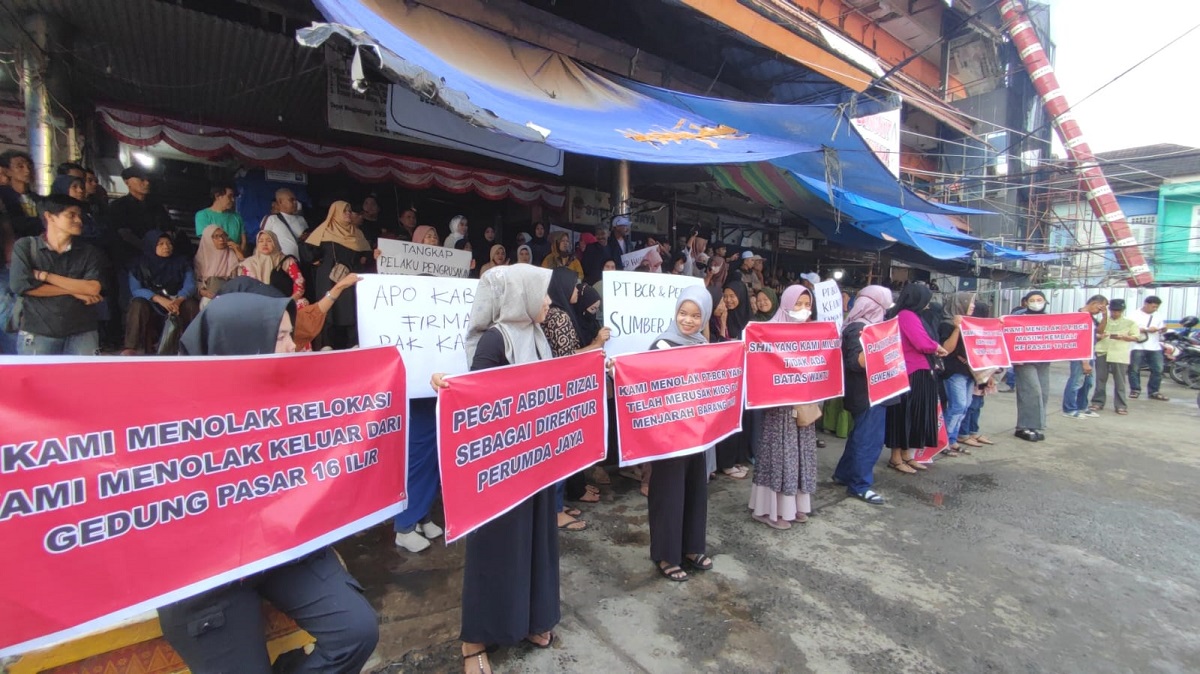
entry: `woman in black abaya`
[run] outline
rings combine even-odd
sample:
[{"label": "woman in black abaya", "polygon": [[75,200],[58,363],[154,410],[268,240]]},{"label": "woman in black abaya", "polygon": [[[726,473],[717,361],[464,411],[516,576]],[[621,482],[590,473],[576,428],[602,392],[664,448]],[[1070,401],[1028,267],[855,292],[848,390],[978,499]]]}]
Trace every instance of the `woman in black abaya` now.
[{"label": "woman in black abaya", "polygon": [[[461,639],[465,669],[468,674],[491,672],[487,654],[490,646],[515,644],[526,641],[539,648],[550,648],[556,635],[551,631],[560,619],[559,576],[559,551],[555,484],[532,495],[516,507],[468,535],[463,580]],[[550,271],[524,264],[492,268],[481,277],[471,311],[466,350],[471,371],[533,362],[552,358],[552,350],[541,328],[549,310]],[[436,390],[453,385],[436,373],[430,383]]]},{"label": "woman in black abaya", "polygon": [[[749,472],[748,465],[753,454],[750,440],[753,435],[752,420],[749,411],[743,411],[742,431],[734,434],[718,443],[716,447],[716,467],[724,474],[735,479],[745,479]],[[726,333],[729,340],[740,340],[746,325],[750,322],[752,311],[746,286],[740,280],[728,280],[724,287],[722,300],[726,309]]]}]

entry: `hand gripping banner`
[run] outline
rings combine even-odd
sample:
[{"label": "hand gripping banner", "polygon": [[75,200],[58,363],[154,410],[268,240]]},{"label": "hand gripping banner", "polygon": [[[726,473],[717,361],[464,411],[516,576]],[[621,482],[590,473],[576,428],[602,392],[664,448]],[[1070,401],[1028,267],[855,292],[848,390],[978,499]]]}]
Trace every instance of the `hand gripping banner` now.
[{"label": "hand gripping banner", "polygon": [[0,655],[16,653],[99,629],[131,616],[292,560],[399,513],[406,505],[407,421],[404,366],[395,347],[329,353],[280,356],[181,358],[6,359],[0,397],[0,591]]},{"label": "hand gripping banner", "polygon": [[1005,340],[1003,320],[996,318],[978,318],[962,317],[961,336],[969,367],[973,370],[982,370],[994,368],[1007,368],[1011,364]]},{"label": "hand gripping banner", "polygon": [[1009,355],[1013,364],[1081,360],[1091,360],[1094,356],[1093,320],[1086,312],[1061,314],[1028,314],[1003,316],[1004,337]]},{"label": "hand gripping banner", "polygon": [[605,404],[604,355],[598,350],[563,358],[478,371],[446,378],[451,385],[439,392],[437,407],[439,455],[448,544],[519,505],[533,494],[604,459],[607,449],[607,417]]}]

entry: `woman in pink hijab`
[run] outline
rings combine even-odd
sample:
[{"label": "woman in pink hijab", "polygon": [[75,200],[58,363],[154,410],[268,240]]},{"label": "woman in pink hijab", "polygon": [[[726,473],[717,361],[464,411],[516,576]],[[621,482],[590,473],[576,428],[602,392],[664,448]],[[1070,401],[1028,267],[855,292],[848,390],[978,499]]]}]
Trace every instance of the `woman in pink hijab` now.
[{"label": "woman in pink hijab", "polygon": [[[817,471],[816,458],[817,442],[815,424],[798,428],[793,405],[765,409],[762,418],[761,441],[756,451],[756,462],[749,504],[754,519],[776,529],[790,529],[793,522],[805,523],[811,510],[811,496],[815,492]],[[805,323],[812,319],[813,298],[808,289],[800,285],[792,285],[785,290],[772,323]]]}]

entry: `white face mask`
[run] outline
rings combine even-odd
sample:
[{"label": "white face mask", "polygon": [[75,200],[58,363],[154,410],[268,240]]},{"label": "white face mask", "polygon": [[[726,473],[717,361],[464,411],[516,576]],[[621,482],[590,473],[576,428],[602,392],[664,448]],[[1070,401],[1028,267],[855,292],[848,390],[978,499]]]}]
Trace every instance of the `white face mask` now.
[{"label": "white face mask", "polygon": [[1045,302],[1034,302],[1032,301],[1027,304],[1029,310],[1033,312],[1038,312],[1042,311],[1045,307]]},{"label": "white face mask", "polygon": [[812,313],[810,309],[803,309],[799,310],[794,310],[788,311],[788,315],[793,318],[800,321],[807,321],[810,317]]}]

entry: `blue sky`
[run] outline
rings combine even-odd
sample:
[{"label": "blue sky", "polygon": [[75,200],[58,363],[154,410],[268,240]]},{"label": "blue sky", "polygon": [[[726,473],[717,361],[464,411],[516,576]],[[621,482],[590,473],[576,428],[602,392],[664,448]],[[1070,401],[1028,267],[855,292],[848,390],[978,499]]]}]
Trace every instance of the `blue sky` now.
[{"label": "blue sky", "polygon": [[1200,0],[1050,0],[1051,30],[1057,49],[1055,67],[1061,86],[1074,109],[1075,116],[1094,152],[1170,142],[1200,148],[1200,42],[1200,28],[1080,105],[1078,101],[1135,63],[1200,22]]}]

